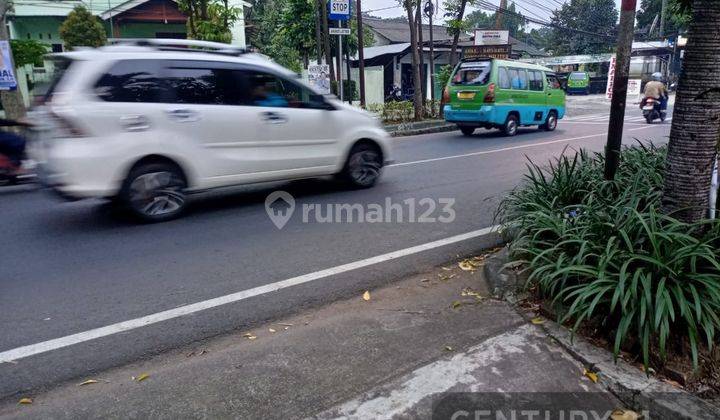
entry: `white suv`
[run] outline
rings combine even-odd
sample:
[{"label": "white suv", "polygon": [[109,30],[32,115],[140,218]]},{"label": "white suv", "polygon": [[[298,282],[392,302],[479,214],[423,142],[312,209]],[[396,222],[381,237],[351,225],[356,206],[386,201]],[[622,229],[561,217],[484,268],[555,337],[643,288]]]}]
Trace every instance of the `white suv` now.
[{"label": "white suv", "polygon": [[44,104],[34,112],[43,127],[29,153],[38,162],[41,180],[62,196],[71,199],[99,197],[117,200],[145,221],[162,221],[177,216],[186,207],[188,193],[233,185],[321,176],[337,174],[353,187],[364,188],[374,185],[390,155],[389,137],[379,122],[368,113],[317,93],[299,80],[296,74],[257,54],[246,54],[225,44],[179,40],[147,40],[54,55],[57,78],[48,91]]}]

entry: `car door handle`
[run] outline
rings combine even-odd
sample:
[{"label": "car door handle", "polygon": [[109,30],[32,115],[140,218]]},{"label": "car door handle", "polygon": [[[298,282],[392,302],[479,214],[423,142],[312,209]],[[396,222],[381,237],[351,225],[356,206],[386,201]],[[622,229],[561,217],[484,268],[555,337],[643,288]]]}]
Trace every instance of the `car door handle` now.
[{"label": "car door handle", "polygon": [[128,115],[120,117],[120,123],[122,127],[126,131],[133,132],[144,131],[150,129],[150,125],[149,121],[146,116],[140,115]]},{"label": "car door handle", "polygon": [[280,113],[267,111],[269,112],[264,112],[262,113],[263,121],[264,121],[269,124],[280,124],[288,122],[286,116]]},{"label": "car door handle", "polygon": [[171,109],[166,111],[169,118],[175,121],[180,122],[192,122],[200,120],[198,113],[196,111],[189,109]]}]

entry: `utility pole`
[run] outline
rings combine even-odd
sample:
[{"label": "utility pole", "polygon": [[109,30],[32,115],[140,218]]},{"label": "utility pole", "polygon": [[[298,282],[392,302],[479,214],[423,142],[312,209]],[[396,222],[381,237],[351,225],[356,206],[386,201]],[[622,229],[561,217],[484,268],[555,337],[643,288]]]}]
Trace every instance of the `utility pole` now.
[{"label": "utility pole", "polygon": [[326,0],[317,0],[320,5],[322,18],[323,32],[324,45],[325,61],[329,65],[331,81],[335,81],[334,63],[333,63],[330,45],[330,41],[328,23],[328,11],[326,6],[327,4]]},{"label": "utility pole", "polygon": [[435,101],[435,77],[434,73],[435,69],[434,62],[434,56],[433,33],[433,21],[434,7],[433,0],[428,0],[425,7],[425,12],[428,16],[429,20],[429,32],[430,54],[429,62],[430,68],[431,101]]},{"label": "utility pole", "polygon": [[[344,98],[343,97],[343,82],[342,59],[342,52],[343,46],[342,37],[338,34],[337,47],[337,83],[340,101],[342,102]],[[338,20],[337,25],[338,28],[342,28],[342,21]]]},{"label": "utility pole", "polygon": [[622,139],[629,72],[631,58],[637,0],[622,0],[616,59],[616,66],[613,84],[610,118],[607,138],[604,175],[606,180],[613,180],[617,171],[622,143]]},{"label": "utility pole", "polygon": [[416,19],[418,39],[418,44],[419,64],[418,62],[421,82],[420,90],[421,89],[423,103],[426,98],[426,78],[423,76],[426,74],[424,66],[424,56],[422,22],[422,9],[421,0],[416,0],[418,1],[416,13]]},{"label": "utility pole", "polygon": [[495,30],[499,30],[503,29],[503,13],[507,8],[507,0],[501,0],[498,11],[496,13]]},{"label": "utility pole", "polygon": [[321,35],[322,17],[324,10],[322,6],[322,1],[316,1],[316,20],[315,24],[316,34],[317,59],[317,65],[322,64],[322,39]]},{"label": "utility pole", "polygon": [[[7,119],[19,119],[25,116],[25,107],[19,87],[14,90],[0,91],[0,99]],[[9,41],[9,36],[6,23],[6,16],[10,6],[8,1],[2,0],[0,3],[0,41]],[[11,50],[10,67],[15,71],[14,59],[13,59]]]},{"label": "utility pole", "polygon": [[662,41],[664,37],[665,33],[665,29],[667,12],[667,0],[662,0],[661,6],[660,25],[659,34],[661,42]]},{"label": "utility pole", "polygon": [[357,0],[357,21],[358,43],[359,83],[360,106],[364,109],[366,105],[365,86],[364,61],[364,39],[362,17],[361,0]]}]

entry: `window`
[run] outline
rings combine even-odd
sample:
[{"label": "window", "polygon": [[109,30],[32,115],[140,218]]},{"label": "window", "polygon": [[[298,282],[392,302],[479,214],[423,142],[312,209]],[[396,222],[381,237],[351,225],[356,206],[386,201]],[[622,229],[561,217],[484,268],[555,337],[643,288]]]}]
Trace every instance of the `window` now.
[{"label": "window", "polygon": [[546,78],[550,89],[561,89],[561,85],[556,75],[548,73],[546,73]]},{"label": "window", "polygon": [[506,89],[510,89],[510,86],[511,87],[509,74],[507,68],[503,67],[499,67],[498,76],[498,80],[499,88]]},{"label": "window", "polygon": [[111,102],[162,102],[166,96],[167,90],[165,83],[161,80],[158,74],[159,64],[153,60],[124,60],[116,63],[99,79],[94,88],[95,92],[101,99]]},{"label": "window", "polygon": [[574,72],[570,74],[569,79],[572,80],[585,80],[586,76],[586,73],[582,72]]},{"label": "window", "polygon": [[321,95],[316,94],[305,87],[298,84],[271,74],[255,71],[247,71],[245,74],[249,91],[249,99],[246,105],[269,107],[284,107],[317,109],[324,108],[324,102]]},{"label": "window", "polygon": [[517,90],[526,90],[528,87],[527,72],[523,69],[518,69],[511,68],[509,71],[512,89]]},{"label": "window", "polygon": [[543,91],[544,86],[543,81],[543,76],[541,72],[536,70],[528,71],[529,80],[529,84],[530,90],[537,91]]},{"label": "window", "polygon": [[486,61],[482,62],[466,62],[461,64],[457,72],[453,78],[452,83],[454,85],[484,85],[488,83],[490,77],[491,65],[491,61]]},{"label": "window", "polygon": [[62,44],[57,43],[53,43],[51,46],[52,52],[55,53],[59,53],[63,52],[63,48]]},{"label": "window", "polygon": [[177,103],[213,105],[239,105],[243,101],[244,91],[239,70],[204,67],[173,67],[168,70],[167,84],[172,91],[172,102]]}]

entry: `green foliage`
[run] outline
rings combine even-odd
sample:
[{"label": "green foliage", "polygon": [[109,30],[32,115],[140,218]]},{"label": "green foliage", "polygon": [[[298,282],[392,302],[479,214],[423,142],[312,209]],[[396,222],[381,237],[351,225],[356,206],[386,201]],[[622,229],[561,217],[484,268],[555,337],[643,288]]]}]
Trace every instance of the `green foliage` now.
[{"label": "green foliage", "polygon": [[670,344],[680,349],[683,343],[689,343],[694,365],[697,366],[699,348],[704,342],[710,350],[714,343],[716,330],[720,325],[720,223],[707,221],[688,225],[658,211],[662,190],[666,147],[642,146],[623,150],[618,175],[614,181],[604,181],[602,176],[604,161],[603,155],[583,152],[570,156],[565,155],[545,169],[530,162],[525,184],[512,192],[501,204],[499,216],[506,229],[514,238],[511,247],[513,257],[526,264],[531,285],[554,304],[562,322],[573,321],[573,332],[584,322],[591,322],[613,342],[616,358],[621,348],[630,347],[641,354],[646,369],[650,363],[650,356],[658,351],[662,361]]},{"label": "green foliage", "polygon": [[[615,32],[619,14],[616,8],[614,0],[571,0],[553,12],[552,23],[561,27],[585,31],[590,33],[611,35]],[[589,54],[610,52],[614,49],[616,41],[614,37],[605,37],[579,33],[562,29],[553,28],[550,38],[550,43],[553,55]]]},{"label": "green foliage", "polygon": [[178,6],[180,10],[188,16],[187,26],[189,38],[210,41],[229,43],[232,41],[231,27],[239,17],[240,12],[239,8],[230,6],[226,0],[178,0]]},{"label": "green foliage", "polygon": [[[355,81],[351,80],[343,79],[343,100],[346,101],[350,100],[352,101],[359,100],[359,95],[357,85]],[[339,97],[339,94],[337,81],[331,81],[331,92]]]},{"label": "green foliage", "polygon": [[64,42],[66,48],[71,50],[78,46],[95,47],[99,47],[106,44],[107,39],[105,30],[99,19],[91,14],[85,6],[76,6],[68,15],[64,22],[60,25],[59,34]]},{"label": "green foliage", "polygon": [[464,19],[470,29],[474,29],[476,28],[483,29],[487,29],[494,28],[495,22],[495,18],[493,14],[488,14],[481,10],[475,10],[467,15]]},{"label": "green foliage", "polygon": [[448,64],[441,67],[440,69],[436,74],[435,79],[437,84],[442,87],[445,87],[450,79],[453,69],[453,65]]},{"label": "green foliage", "polygon": [[[684,7],[686,5],[680,0],[668,0],[668,3],[665,34],[673,34],[684,31],[688,28],[691,16],[688,9]],[[657,37],[657,31],[659,27],[659,18],[662,6],[662,0],[641,0],[640,9],[637,14],[637,28],[649,30],[656,16],[658,17],[658,25],[654,34],[648,34],[645,38],[653,39]]]},{"label": "green foliage", "polygon": [[29,64],[33,64],[37,66],[42,66],[43,56],[48,53],[48,46],[35,40],[17,39],[10,40],[10,42],[14,63],[16,67],[22,67]]}]

